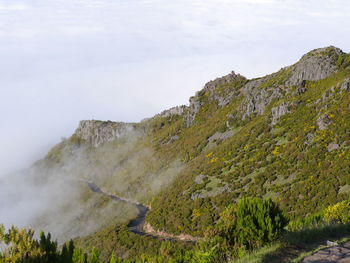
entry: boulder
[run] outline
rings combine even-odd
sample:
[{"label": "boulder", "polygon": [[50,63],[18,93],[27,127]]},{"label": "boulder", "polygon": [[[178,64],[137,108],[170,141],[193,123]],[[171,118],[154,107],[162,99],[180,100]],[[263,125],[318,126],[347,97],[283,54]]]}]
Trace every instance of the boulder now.
[{"label": "boulder", "polygon": [[319,116],[319,118],[317,120],[317,125],[320,130],[326,130],[328,127],[332,122],[328,114],[326,114]]},{"label": "boulder", "polygon": [[340,146],[339,144],[331,143],[330,143],[327,148],[329,152],[336,150],[337,150],[341,147]]}]

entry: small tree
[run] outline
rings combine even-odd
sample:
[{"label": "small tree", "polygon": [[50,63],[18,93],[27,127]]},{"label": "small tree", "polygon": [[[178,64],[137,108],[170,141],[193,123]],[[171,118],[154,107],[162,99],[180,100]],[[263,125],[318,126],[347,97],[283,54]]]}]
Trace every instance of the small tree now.
[{"label": "small tree", "polygon": [[288,221],[281,210],[278,207],[271,199],[265,200],[258,198],[244,198],[239,201],[237,205],[229,205],[221,215],[220,221],[216,227],[218,230],[221,236],[233,245],[238,246],[243,246],[248,249],[259,247],[266,243],[274,240],[279,237],[285,226],[287,225]]},{"label": "small tree", "polygon": [[265,200],[258,198],[243,198],[238,203],[236,213],[236,219],[234,235],[235,243],[244,245],[246,248],[251,249],[255,247],[259,247],[266,243],[274,240],[279,237],[284,228],[289,223],[287,219],[279,208],[271,199]]}]

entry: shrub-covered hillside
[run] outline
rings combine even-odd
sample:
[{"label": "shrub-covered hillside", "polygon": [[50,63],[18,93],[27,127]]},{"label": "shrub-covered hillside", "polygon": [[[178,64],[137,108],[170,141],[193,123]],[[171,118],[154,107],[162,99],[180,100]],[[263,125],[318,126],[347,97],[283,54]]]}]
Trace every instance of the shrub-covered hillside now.
[{"label": "shrub-covered hillside", "polygon": [[[334,46],[310,51],[296,63],[268,76],[249,80],[233,72],[228,75],[209,82],[191,98],[189,106],[176,107],[136,124],[95,121],[82,121],[73,136],[54,147],[46,157],[32,166],[37,179],[64,174],[83,184],[93,182],[108,192],[143,203],[150,208],[146,221],[155,229],[173,234],[188,234],[199,238],[210,235],[210,226],[217,224],[230,206],[245,197],[271,198],[291,221],[314,214],[329,206],[347,199],[350,192],[350,96],[350,56]],[[115,220],[103,220],[103,226],[84,233],[87,237],[79,239],[77,243],[89,248],[93,246],[108,249],[106,256],[117,246],[122,256],[136,255],[137,251],[147,252],[147,237],[136,236],[122,227],[123,231],[115,231]],[[108,218],[125,217],[124,223],[133,216],[134,210],[126,215],[108,209]],[[88,196],[92,194],[87,188],[82,187],[81,196]],[[154,245],[165,248],[159,240],[153,240]],[[183,249],[188,246],[178,245]],[[89,213],[90,206],[84,215]],[[152,251],[155,255],[160,251]]]},{"label": "shrub-covered hillside", "polygon": [[234,73],[210,82],[190,100],[190,107],[186,109],[182,116],[159,117],[152,120],[154,147],[166,155],[178,153],[187,165],[170,186],[165,188],[154,198],[148,219],[155,227],[176,233],[185,232],[200,236],[205,227],[214,223],[225,206],[244,196],[270,197],[278,202],[291,218],[307,215],[346,198],[350,190],[350,110],[348,106],[350,102],[350,56],[333,47],[311,51],[295,64],[263,78],[248,80]]}]

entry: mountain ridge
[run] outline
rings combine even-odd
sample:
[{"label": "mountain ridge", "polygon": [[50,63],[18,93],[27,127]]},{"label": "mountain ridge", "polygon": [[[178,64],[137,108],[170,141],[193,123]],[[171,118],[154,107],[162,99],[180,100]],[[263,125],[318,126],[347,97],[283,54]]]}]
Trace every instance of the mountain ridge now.
[{"label": "mountain ridge", "polygon": [[[216,224],[225,208],[244,197],[259,197],[275,201],[292,221],[316,214],[326,207],[347,198],[350,191],[350,165],[343,165],[350,162],[350,111],[347,106],[350,102],[350,55],[337,48],[331,46],[310,51],[294,64],[264,77],[249,79],[234,72],[206,83],[201,90],[189,99],[189,104],[171,108],[138,123],[124,123],[92,120],[82,121],[72,136],[54,147],[36,167],[45,167],[46,176],[56,176],[53,171],[97,184],[109,193],[138,201],[151,208],[145,221],[157,232],[165,232],[175,235],[186,234],[198,237],[206,236],[211,226]],[[84,247],[95,246],[106,252],[101,242],[120,248],[118,256],[136,256],[138,252],[131,247],[125,248],[125,240],[116,240],[115,235],[121,236],[102,227],[78,239]],[[85,188],[80,191],[83,196],[91,196]],[[109,218],[120,216],[110,210]],[[86,212],[92,211],[91,205]],[[132,217],[128,215],[125,222]]]},{"label": "mountain ridge", "polygon": [[[202,89],[189,99],[189,105],[176,106],[163,111],[150,118],[143,119],[140,123],[145,123],[149,121],[153,118],[165,118],[173,116],[184,116],[187,128],[191,125],[196,114],[202,106],[198,100],[201,93],[207,93],[209,99],[217,101],[219,106],[223,107],[229,103],[237,93],[237,90],[227,90],[222,94],[216,89],[231,83],[236,82],[241,85],[239,92],[247,97],[246,113],[242,118],[248,117],[253,113],[261,114],[264,110],[265,104],[269,104],[271,100],[280,96],[279,84],[275,80],[276,74],[282,72],[285,76],[285,71],[293,71],[293,74],[289,72],[290,75],[285,78],[286,87],[297,86],[297,90],[292,92],[300,93],[305,92],[305,81],[313,81],[322,80],[337,71],[337,64],[340,57],[346,55],[341,49],[333,46],[315,49],[303,55],[299,61],[292,65],[284,67],[277,72],[262,77],[256,78],[248,79],[238,73],[232,72],[228,74],[210,81],[206,83]],[[101,143],[111,140],[118,137],[121,129],[136,128],[136,123],[125,123],[110,121],[82,120],[74,134],[84,140],[91,140],[91,135],[84,134],[84,130],[91,129],[96,129],[95,133],[99,132],[97,126],[99,126],[103,131],[112,133],[105,136]],[[280,115],[287,111],[285,106],[275,110],[276,114]],[[273,87],[273,91],[270,97],[263,91],[254,91],[258,88],[269,91]],[[96,146],[101,144],[98,142],[92,142]],[[270,88],[266,83],[262,85],[263,82],[269,82]],[[105,126],[110,126],[110,130]]]}]

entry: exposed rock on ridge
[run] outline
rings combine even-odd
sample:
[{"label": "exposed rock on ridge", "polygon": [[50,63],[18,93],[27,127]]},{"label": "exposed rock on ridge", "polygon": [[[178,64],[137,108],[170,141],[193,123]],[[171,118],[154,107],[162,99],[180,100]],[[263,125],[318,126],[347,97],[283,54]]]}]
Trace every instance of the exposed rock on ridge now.
[{"label": "exposed rock on ridge", "polygon": [[315,81],[320,80],[326,78],[332,74],[337,70],[336,62],[340,54],[345,54],[341,49],[331,46],[329,47],[316,49],[304,55],[300,61],[294,65],[290,66],[291,70],[291,75],[286,82],[286,86],[290,86],[299,85],[304,81]]},{"label": "exposed rock on ridge", "polygon": [[103,144],[103,143],[112,141],[125,135],[135,129],[135,124],[116,122],[107,121],[107,122],[92,120],[81,120],[79,126],[75,131],[75,135],[91,144],[92,146],[97,147]]},{"label": "exposed rock on ridge", "polygon": [[200,109],[203,103],[200,100],[200,94],[206,93],[209,99],[209,100],[213,100],[217,101],[218,105],[222,107],[228,104],[232,100],[234,93],[229,89],[223,90],[222,94],[217,91],[217,88],[223,85],[231,83],[235,81],[245,81],[246,79],[245,77],[232,71],[230,74],[224,76],[208,82],[205,85],[203,89],[195,94],[195,96],[191,97],[189,101],[189,105],[187,113],[184,118],[187,127],[191,126],[196,115]]},{"label": "exposed rock on ridge", "polygon": [[[209,100],[216,100],[219,107],[223,107],[229,103],[236,96],[243,95],[244,97],[241,108],[242,112],[241,118],[244,120],[254,114],[260,115],[264,113],[266,106],[270,104],[272,100],[281,98],[286,94],[292,91],[287,87],[297,87],[297,93],[300,95],[306,91],[306,82],[320,80],[328,77],[338,70],[337,61],[341,55],[345,54],[341,49],[332,46],[324,48],[316,49],[306,54],[294,65],[284,68],[278,72],[261,78],[251,80],[247,80],[242,76],[233,72],[223,77],[214,80],[207,83],[201,91],[197,92],[195,96],[190,98],[190,103],[187,114],[184,117],[187,128],[192,125],[196,115],[202,107],[203,103],[200,99],[200,95],[204,92],[208,95]],[[218,87],[223,85],[232,83],[237,80],[243,80],[247,83],[240,87],[238,91],[230,88],[218,91]],[[286,105],[281,108],[274,109],[273,118],[273,124],[275,124],[279,117],[288,112]],[[349,89],[349,84],[345,83],[342,89]]]},{"label": "exposed rock on ridge", "polygon": [[188,108],[184,105],[179,106],[173,107],[160,113],[161,114],[157,114],[155,117],[167,118],[168,117],[175,116],[179,116],[183,115],[185,111]]},{"label": "exposed rock on ridge", "polygon": [[259,85],[263,83],[264,79],[252,81],[246,84],[242,89],[242,94],[246,97],[242,105],[243,114],[242,118],[243,120],[255,113],[259,115],[263,114],[267,105],[275,98],[280,98],[283,94],[281,88],[277,88],[269,87],[265,89],[259,89]]}]

